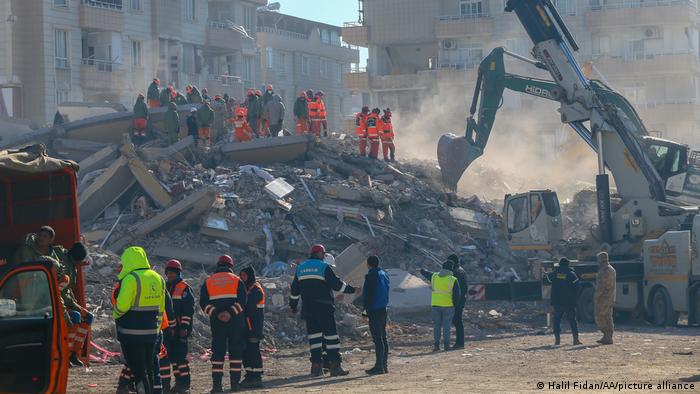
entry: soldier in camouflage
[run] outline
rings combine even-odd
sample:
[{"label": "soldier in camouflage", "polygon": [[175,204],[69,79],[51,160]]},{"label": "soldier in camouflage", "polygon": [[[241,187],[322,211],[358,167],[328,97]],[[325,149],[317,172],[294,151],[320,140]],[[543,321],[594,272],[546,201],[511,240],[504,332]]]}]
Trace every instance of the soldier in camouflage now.
[{"label": "soldier in camouflage", "polygon": [[610,265],[608,255],[605,251],[597,254],[598,270],[596,277],[596,285],[594,297],[595,317],[595,321],[599,329],[603,333],[603,337],[596,342],[606,345],[613,343],[613,333],[614,329],[613,318],[613,305],[615,301],[616,291],[616,270]]}]

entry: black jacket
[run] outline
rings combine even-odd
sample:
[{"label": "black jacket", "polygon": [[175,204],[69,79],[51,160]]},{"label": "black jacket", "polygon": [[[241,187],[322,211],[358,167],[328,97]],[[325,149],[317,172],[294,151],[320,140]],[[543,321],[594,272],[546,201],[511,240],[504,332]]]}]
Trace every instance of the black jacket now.
[{"label": "black jacket", "polygon": [[246,332],[248,337],[260,339],[263,337],[264,315],[264,291],[261,284],[257,281],[247,288],[247,300],[245,309],[246,323]]},{"label": "black jacket", "polygon": [[[460,304],[463,291],[461,289],[461,285],[457,277],[457,282],[453,289],[452,296],[453,303],[456,307]],[[421,268],[420,272],[428,281],[432,281],[432,276],[437,272],[432,272]]]},{"label": "black jacket", "polygon": [[295,117],[300,118],[308,118],[308,102],[305,98],[301,97],[299,97],[295,102],[293,110],[294,114]]},{"label": "black jacket", "polygon": [[459,307],[463,306],[466,302],[468,286],[467,281],[466,273],[464,269],[460,266],[452,271],[458,282],[461,291],[460,296],[460,303],[455,305]]},{"label": "black jacket", "polygon": [[197,119],[195,115],[191,114],[186,119],[187,126],[188,130],[188,134],[194,137],[195,139],[198,135],[198,123]]},{"label": "black jacket", "polygon": [[549,273],[544,276],[544,282],[552,284],[551,293],[551,304],[553,307],[570,309],[576,307],[579,287],[580,284],[579,279],[575,272],[570,267],[559,267],[553,272]]},{"label": "black jacket", "polygon": [[192,288],[180,278],[179,278],[172,282],[168,281],[166,285],[168,292],[172,299],[174,315],[178,328],[187,330],[188,334],[191,332],[192,322],[194,311],[194,294]]},{"label": "black jacket", "polygon": [[356,292],[355,288],[347,284],[336,276],[332,268],[326,262],[316,259],[309,259],[297,266],[294,278],[291,284],[291,291],[289,303],[292,310],[296,310],[299,300],[302,299],[302,316],[310,315],[317,311],[334,311],[334,302],[333,291],[337,291],[341,293],[352,294]]}]

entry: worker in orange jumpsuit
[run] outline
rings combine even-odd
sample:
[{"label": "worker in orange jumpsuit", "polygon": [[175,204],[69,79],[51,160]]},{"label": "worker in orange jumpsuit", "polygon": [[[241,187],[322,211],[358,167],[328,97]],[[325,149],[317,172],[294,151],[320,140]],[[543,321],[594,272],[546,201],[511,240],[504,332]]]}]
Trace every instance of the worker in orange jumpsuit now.
[{"label": "worker in orange jumpsuit", "polygon": [[246,120],[244,114],[244,110],[239,110],[237,115],[233,123],[234,129],[234,137],[236,142],[245,142],[253,140],[253,131]]},{"label": "worker in orange jumpsuit", "polygon": [[143,94],[139,94],[133,108],[134,117],[133,122],[133,131],[134,137],[139,138],[145,138],[146,136],[149,112],[148,108],[145,102],[145,98]]},{"label": "worker in orange jumpsuit", "polygon": [[323,136],[326,137],[328,136],[327,114],[325,104],[323,100],[324,92],[319,90],[315,95],[315,100],[317,107],[318,118],[317,119],[318,124],[317,129],[318,129],[317,136],[320,136],[321,127],[323,127]]},{"label": "worker in orange jumpsuit", "polygon": [[359,140],[359,150],[362,157],[366,156],[367,138],[367,128],[366,121],[370,111],[367,106],[363,106],[361,112],[358,112],[355,117],[355,122],[356,130],[355,128],[356,135]]},{"label": "worker in orange jumpsuit", "polygon": [[257,98],[256,103],[258,110],[258,115],[257,122],[259,130],[258,131],[259,137],[265,137],[270,135],[269,128],[267,124],[264,120],[264,112],[263,95],[261,90],[256,89],[254,93]]},{"label": "worker in orange jumpsuit", "polygon": [[306,96],[306,92],[301,91],[294,105],[293,111],[296,118],[296,133],[300,135],[309,132],[309,121],[308,102]]},{"label": "worker in orange jumpsuit", "polygon": [[[307,91],[308,109],[308,113],[310,125],[309,129],[311,134],[318,136],[320,136],[320,122],[318,102],[316,100],[311,90]],[[308,96],[311,91],[311,97]]]},{"label": "worker in orange jumpsuit", "polygon": [[381,123],[382,123],[381,119],[379,115],[381,111],[379,108],[375,108],[368,116],[366,121],[367,129],[367,137],[370,147],[369,153],[369,157],[373,159],[377,159],[378,157],[379,146],[380,142],[379,137],[379,131],[382,127]]},{"label": "worker in orange jumpsuit", "polygon": [[380,118],[382,127],[380,133],[380,138],[382,145],[383,157],[385,161],[395,162],[395,153],[394,136],[393,126],[391,122],[391,118],[392,114],[390,109],[386,108],[384,111],[384,115]]},{"label": "worker in orange jumpsuit", "polygon": [[158,78],[154,78],[152,82],[149,86],[147,92],[148,108],[156,108],[160,107],[160,88],[159,90],[160,81]]},{"label": "worker in orange jumpsuit", "polygon": [[200,293],[200,306],[205,314],[209,315],[212,338],[212,354],[211,358],[212,368],[212,380],[213,384],[212,393],[220,393],[224,392],[222,384],[225,357],[228,352],[229,364],[231,391],[239,391],[244,347],[244,328],[245,324],[244,307],[247,301],[246,287],[239,277],[233,273],[234,261],[229,255],[219,256],[215,273],[208,277],[202,285]]}]

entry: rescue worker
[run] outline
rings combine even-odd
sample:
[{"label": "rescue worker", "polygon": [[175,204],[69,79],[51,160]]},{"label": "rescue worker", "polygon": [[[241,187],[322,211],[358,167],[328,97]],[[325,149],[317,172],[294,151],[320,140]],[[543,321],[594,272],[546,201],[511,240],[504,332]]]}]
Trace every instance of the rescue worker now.
[{"label": "rescue worker", "polygon": [[361,292],[361,287],[356,288],[347,284],[337,277],[332,268],[323,260],[326,252],[324,245],[316,245],[311,246],[309,259],[297,266],[294,278],[291,284],[291,291],[289,303],[292,312],[296,314],[300,298],[302,302],[302,318],[306,321],[306,325],[310,348],[311,376],[323,376],[322,354],[324,343],[327,354],[330,372],[331,376],[346,376],[349,372],[342,369],[340,357],[340,339],[336,327],[333,291],[348,294],[353,294]]},{"label": "rescue worker", "polygon": [[364,372],[370,375],[383,374],[388,373],[388,353],[389,349],[386,330],[387,318],[387,308],[389,300],[390,283],[388,275],[383,269],[379,267],[379,257],[374,255],[368,257],[366,261],[368,269],[363,286],[363,304],[365,313],[369,320],[369,327],[375,347],[375,365]]},{"label": "rescue worker", "polygon": [[149,113],[143,94],[139,94],[135,103],[133,107],[134,118],[133,123],[133,131],[134,137],[139,138],[145,138]]},{"label": "rescue worker", "polygon": [[420,273],[431,282],[431,311],[433,323],[434,347],[434,351],[439,351],[441,336],[444,344],[444,351],[450,350],[450,331],[455,309],[455,305],[459,303],[462,291],[458,282],[452,272],[454,265],[452,261],[448,260],[443,263],[442,268],[439,272],[431,272],[421,268]]},{"label": "rescue worker", "polygon": [[[310,132],[317,137],[320,137],[320,131],[321,121],[319,113],[319,104],[311,90],[307,91],[307,96],[308,104],[307,104],[309,116],[310,126]],[[311,91],[312,95],[309,99],[309,94]]]},{"label": "rescue worker", "polygon": [[59,110],[57,110],[54,117],[53,124],[54,127],[59,126],[64,124],[65,122],[64,116],[61,114]]},{"label": "rescue worker", "polygon": [[160,87],[159,89],[160,81],[158,78],[154,78],[152,82],[149,86],[147,92],[148,108],[156,108],[160,106]]},{"label": "rescue worker", "polygon": [[203,101],[211,101],[211,97],[208,95],[208,91],[207,88],[203,88],[201,92],[201,96]]},{"label": "rescue worker", "polygon": [[202,96],[199,91],[197,87],[192,85],[187,85],[185,89],[188,103],[193,104],[198,104],[202,103]]},{"label": "rescue worker", "polygon": [[262,111],[261,101],[259,97],[254,93],[256,92],[250,89],[247,99],[247,120],[256,138],[259,138],[260,134],[260,122],[259,122]]},{"label": "rescue worker", "polygon": [[269,128],[271,137],[277,137],[280,131],[282,130],[285,113],[286,108],[282,102],[282,97],[276,93],[265,105],[264,110],[264,117]]},{"label": "rescue worker", "polygon": [[188,104],[187,98],[179,91],[174,90],[175,96],[173,100],[177,105],[184,105]]},{"label": "rescue worker", "polygon": [[244,116],[244,112],[241,110],[237,110],[238,113],[234,121],[234,137],[236,142],[245,142],[253,140],[253,131],[246,120]]},{"label": "rescue worker", "polygon": [[321,126],[323,129],[323,136],[327,138],[328,134],[327,115],[325,103],[323,100],[324,95],[325,95],[323,91],[320,90],[315,93],[315,100],[317,109],[318,119],[319,125],[318,126],[319,136],[320,134]]},{"label": "rescue worker", "polygon": [[274,95],[273,85],[267,84],[265,92],[262,97],[263,106],[265,106],[267,103],[271,101]]},{"label": "rescue worker", "polygon": [[117,275],[120,282],[119,291],[112,316],[116,320],[118,340],[121,344],[124,357],[133,374],[136,388],[139,393],[151,393],[153,385],[152,379],[153,373],[153,357],[164,313],[166,300],[166,287],[164,279],[151,268],[145,250],[140,247],[133,246],[125,249],[121,257],[122,271]]},{"label": "rescue worker", "polygon": [[451,270],[458,282],[461,291],[459,300],[455,305],[455,311],[452,323],[454,325],[456,332],[456,340],[453,349],[464,349],[464,337],[463,312],[466,302],[468,285],[465,271],[460,264],[459,257],[455,254],[451,254],[447,260],[452,262],[453,265]]},{"label": "rescue worker", "polygon": [[171,101],[168,106],[168,110],[165,114],[164,121],[165,130],[168,136],[169,142],[171,145],[175,143],[179,140],[180,132],[180,120],[179,115],[177,111],[177,107],[175,103]]},{"label": "rescue worker", "polygon": [[224,392],[222,384],[225,357],[228,352],[231,391],[239,391],[244,345],[244,327],[245,323],[244,310],[247,301],[245,285],[241,281],[239,277],[233,273],[234,260],[228,255],[219,256],[215,273],[207,278],[201,288],[200,297],[200,307],[210,318],[210,325],[212,332],[212,354],[211,358],[213,387],[211,393],[220,393]]},{"label": "rescue worker", "polygon": [[381,120],[379,115],[381,111],[379,108],[375,108],[367,117],[366,123],[367,127],[367,136],[368,142],[370,146],[369,153],[369,157],[373,159],[378,159],[379,143],[379,131],[381,127]]},{"label": "rescue worker", "polygon": [[159,99],[160,105],[160,107],[167,107],[169,103],[172,99],[172,94],[174,90],[173,86],[169,86],[165,89],[161,90]]},{"label": "rescue worker", "polygon": [[555,271],[545,275],[544,279],[545,283],[551,284],[551,304],[553,308],[553,329],[555,337],[555,345],[560,345],[561,320],[565,313],[570,323],[573,338],[573,345],[580,345],[578,327],[576,317],[576,311],[577,297],[580,283],[577,275],[569,266],[569,260],[565,258],[561,258]]},{"label": "rescue worker", "polygon": [[198,146],[199,142],[199,124],[197,118],[197,109],[193,107],[190,109],[190,113],[186,119],[186,122],[188,130],[188,135],[192,136],[195,146]]},{"label": "rescue worker", "polygon": [[258,126],[258,132],[259,136],[269,136],[269,132],[268,125],[264,121],[264,104],[262,98],[262,93],[258,88],[255,91],[256,100],[259,112],[258,113],[258,118],[257,122]]},{"label": "rescue worker", "polygon": [[214,120],[214,112],[209,102],[205,101],[203,105],[197,110],[198,129],[199,139],[202,144],[207,147],[211,147],[211,126]]},{"label": "rescue worker", "polygon": [[[53,264],[58,278],[64,315],[69,326],[69,330],[67,334],[67,342],[70,353],[69,360],[70,364],[76,366],[84,365],[77,355],[82,351],[93,320],[93,315],[78,302],[73,292],[77,279],[77,267],[80,262],[84,261],[87,256],[87,251],[81,242],[76,243],[68,250],[59,245],[54,245],[55,231],[51,226],[42,226],[36,234],[32,233],[27,235],[24,242],[18,249],[14,257],[15,265],[27,262],[45,261]],[[33,294],[41,300],[51,297],[46,293],[48,289],[41,288],[39,289],[26,289]]]},{"label": "rescue worker", "polygon": [[246,329],[245,333],[246,343],[243,358],[243,364],[246,372],[245,377],[241,384],[242,388],[262,388],[263,361],[260,351],[260,343],[263,337],[264,310],[265,302],[265,293],[261,284],[256,279],[254,267],[250,266],[243,269],[240,273],[240,277],[245,285],[247,296],[247,300],[245,308],[246,324]]},{"label": "rescue worker", "polygon": [[394,136],[393,126],[391,122],[391,118],[392,114],[390,109],[386,108],[382,117],[381,118],[382,129],[380,131],[380,138],[382,146],[383,156],[384,160],[394,162],[395,160],[395,153]]},{"label": "rescue worker", "polygon": [[302,90],[295,102],[293,111],[296,118],[296,133],[300,135],[309,132],[309,121],[308,102],[306,98],[306,93]]},{"label": "rescue worker", "polygon": [[166,286],[172,300],[173,306],[174,317],[176,324],[174,335],[166,340],[165,346],[167,350],[169,360],[172,366],[172,371],[175,378],[175,385],[170,391],[174,393],[185,393],[189,391],[191,383],[190,370],[187,358],[188,352],[188,339],[191,334],[194,311],[194,294],[192,289],[182,278],[182,264],[177,260],[168,260],[165,271],[167,282]]},{"label": "rescue worker", "polygon": [[596,342],[606,345],[613,344],[613,334],[614,330],[613,315],[613,307],[616,296],[616,270],[610,265],[608,254],[604,252],[597,253],[598,270],[596,277],[596,283],[594,297],[595,319],[596,324],[599,330],[603,333],[603,337]]},{"label": "rescue worker", "polygon": [[355,128],[356,135],[359,140],[359,147],[360,155],[364,157],[368,154],[366,150],[367,146],[367,126],[366,122],[370,111],[367,106],[363,106],[360,113],[359,111],[355,117]]}]

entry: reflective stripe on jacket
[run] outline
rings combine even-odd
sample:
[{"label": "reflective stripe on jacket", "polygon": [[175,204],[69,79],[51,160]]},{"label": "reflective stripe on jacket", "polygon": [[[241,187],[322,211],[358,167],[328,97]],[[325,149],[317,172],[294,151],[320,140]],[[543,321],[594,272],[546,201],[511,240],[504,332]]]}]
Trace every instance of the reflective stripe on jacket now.
[{"label": "reflective stripe on jacket", "polygon": [[457,279],[453,275],[440,276],[439,273],[433,273],[431,280],[431,287],[432,291],[431,302],[431,306],[448,307],[454,307],[453,298],[453,289]]}]

